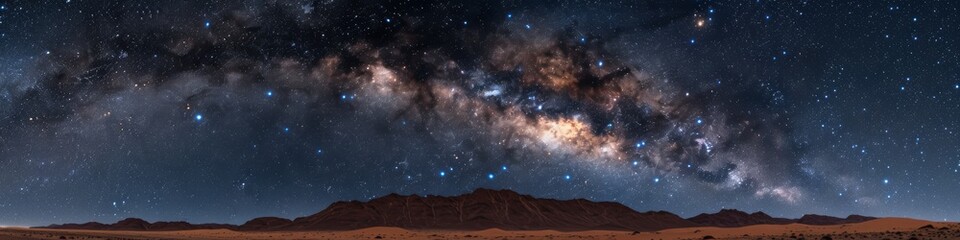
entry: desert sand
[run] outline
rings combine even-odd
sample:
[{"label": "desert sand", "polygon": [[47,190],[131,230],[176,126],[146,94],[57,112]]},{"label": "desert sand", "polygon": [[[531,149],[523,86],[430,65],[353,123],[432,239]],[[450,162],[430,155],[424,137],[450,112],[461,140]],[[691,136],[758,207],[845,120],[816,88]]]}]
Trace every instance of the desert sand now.
[{"label": "desert sand", "polygon": [[960,239],[960,223],[946,222],[935,222],[902,218],[883,218],[862,223],[822,226],[797,224],[781,225],[757,225],[734,228],[702,227],[681,228],[650,232],[594,231],[563,232],[550,230],[534,231],[507,231],[496,229],[477,231],[449,231],[409,230],[397,228],[376,227],[347,231],[284,231],[244,232],[228,230],[147,231],[119,231],[73,230],[20,228],[0,228],[0,239],[208,239],[212,240],[217,239],[708,239],[712,237],[718,239],[828,239],[889,239]]}]

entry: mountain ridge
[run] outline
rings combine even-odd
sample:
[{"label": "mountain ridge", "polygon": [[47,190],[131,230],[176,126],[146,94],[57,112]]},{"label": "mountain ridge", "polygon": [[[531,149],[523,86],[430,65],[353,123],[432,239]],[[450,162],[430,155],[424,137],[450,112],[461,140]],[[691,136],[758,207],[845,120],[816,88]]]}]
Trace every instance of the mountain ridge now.
[{"label": "mountain ridge", "polygon": [[240,225],[220,224],[192,224],[185,222],[149,222],[135,218],[128,218],[113,224],[93,223],[52,225],[38,228],[67,229],[158,231],[174,230],[215,229],[221,228],[243,231],[296,231],[319,230],[351,230],[372,227],[395,227],[409,229],[474,230],[497,228],[504,230],[547,230],[570,231],[599,230],[652,231],[673,228],[705,226],[726,227],[736,227],[760,224],[787,224],[796,223],[812,225],[825,225],[854,223],[877,219],[853,214],[845,218],[808,214],[798,219],[774,218],[762,212],[747,213],[734,209],[723,209],[716,213],[706,213],[685,219],[668,211],[652,211],[640,212],[616,202],[596,202],[580,198],[567,200],[539,198],[504,189],[498,190],[480,188],[468,193],[456,196],[416,195],[402,195],[394,193],[366,201],[337,201],[317,213],[292,219],[273,217],[261,217],[252,219]]}]

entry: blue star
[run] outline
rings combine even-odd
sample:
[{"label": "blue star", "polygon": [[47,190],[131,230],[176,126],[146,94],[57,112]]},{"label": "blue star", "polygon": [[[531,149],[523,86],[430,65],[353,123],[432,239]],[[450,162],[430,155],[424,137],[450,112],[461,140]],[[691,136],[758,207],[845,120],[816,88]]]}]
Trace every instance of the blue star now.
[{"label": "blue star", "polygon": [[696,122],[697,125],[699,125],[703,124],[703,120],[699,117],[697,117]]},{"label": "blue star", "polygon": [[273,92],[269,90],[266,92],[266,94],[268,97],[273,96]]},{"label": "blue star", "polygon": [[204,117],[200,114],[196,114],[194,117],[195,120],[197,121],[201,121],[203,118]]},{"label": "blue star", "polygon": [[494,179],[495,176],[493,175],[495,174],[489,173],[488,172],[487,178],[490,179]]},{"label": "blue star", "polygon": [[526,24],[525,27],[527,29],[531,29],[531,25],[530,24]]},{"label": "blue star", "polygon": [[569,175],[565,175],[564,178],[566,180],[570,180],[571,178],[571,176]]},{"label": "blue star", "polygon": [[[641,148],[645,146],[646,144],[645,140],[642,140],[637,143],[636,143],[635,147],[637,148]],[[634,165],[636,165],[635,163]]]},{"label": "blue star", "polygon": [[283,130],[285,131],[283,132],[289,132],[290,129],[287,127],[286,126]]},{"label": "blue star", "polygon": [[661,182],[660,181],[660,178],[656,177],[655,179],[654,177],[654,182],[657,183]]},{"label": "blue star", "polygon": [[889,184],[889,180],[887,179],[883,179],[883,183],[885,184]]},{"label": "blue star", "polygon": [[386,18],[385,20],[387,23],[391,23],[392,20],[390,18]]},{"label": "blue star", "polygon": [[204,23],[204,27],[206,28],[210,28],[211,24],[210,21],[205,21]]},{"label": "blue star", "polygon": [[632,164],[634,166],[638,166],[639,162],[637,161],[633,161]]},{"label": "blue star", "polygon": [[504,165],[500,168],[504,171],[506,171],[508,169],[506,165]]},{"label": "blue star", "polygon": [[507,13],[506,17],[509,19],[512,18],[513,15],[511,13]]},{"label": "blue star", "polygon": [[440,171],[439,174],[440,177],[442,177],[446,176],[446,173],[444,171]]},{"label": "blue star", "polygon": [[960,84],[955,84],[954,88],[955,86],[955,89],[960,89]]},{"label": "blue star", "polygon": [[691,38],[689,41],[690,44],[695,44],[696,42],[695,38]]},{"label": "blue star", "polygon": [[603,67],[604,63],[603,60],[599,60],[597,64],[599,67]]}]

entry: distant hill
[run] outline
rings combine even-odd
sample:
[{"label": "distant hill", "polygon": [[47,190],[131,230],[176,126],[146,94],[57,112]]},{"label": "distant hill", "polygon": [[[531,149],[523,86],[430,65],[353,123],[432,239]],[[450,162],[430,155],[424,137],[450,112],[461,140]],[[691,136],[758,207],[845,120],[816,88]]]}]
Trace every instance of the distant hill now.
[{"label": "distant hill", "polygon": [[113,224],[95,223],[52,225],[41,228],[68,229],[157,231],[203,229],[229,229],[245,231],[330,230],[349,230],[373,227],[396,227],[408,229],[477,230],[496,228],[506,230],[552,230],[567,231],[600,230],[649,231],[665,229],[700,226],[733,227],[762,224],[784,224],[797,223],[815,225],[845,224],[867,221],[876,218],[854,215],[844,218],[816,215],[806,215],[799,219],[774,218],[762,212],[748,213],[732,209],[725,209],[713,214],[702,214],[686,219],[665,211],[638,212],[622,204],[613,202],[595,202],[583,199],[565,200],[541,199],[507,190],[478,189],[470,193],[452,197],[391,194],[365,202],[355,201],[336,202],[316,214],[291,220],[274,217],[255,218],[241,225],[217,224],[192,224],[185,222],[158,222],[152,223],[136,218],[128,218]]},{"label": "distant hill", "polygon": [[730,227],[737,227],[762,224],[786,224],[797,223],[811,225],[829,225],[853,223],[857,223],[876,219],[876,218],[857,215],[851,215],[846,218],[841,218],[811,214],[805,215],[799,219],[774,218],[762,212],[748,213],[733,209],[724,209],[716,213],[710,214],[703,213],[688,219],[687,220],[703,226]]}]

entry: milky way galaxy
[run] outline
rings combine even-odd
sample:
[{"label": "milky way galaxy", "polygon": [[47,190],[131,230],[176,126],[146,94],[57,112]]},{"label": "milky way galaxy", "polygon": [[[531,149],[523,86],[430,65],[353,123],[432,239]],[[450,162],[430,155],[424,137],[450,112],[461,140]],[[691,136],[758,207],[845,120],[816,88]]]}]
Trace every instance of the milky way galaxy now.
[{"label": "milky way galaxy", "polygon": [[58,1],[54,2],[0,1],[0,178],[0,225],[34,225],[65,222],[112,221],[133,216],[154,220],[239,223],[256,216],[296,217],[311,214],[338,200],[364,200],[391,193],[452,195],[482,187],[511,189],[541,197],[618,201],[638,210],[667,210],[685,217],[729,207],[793,218],[805,213],[888,215],[957,220],[960,209],[954,202],[960,194],[960,124],[957,4],[950,2],[777,3],[762,1],[638,1],[633,3],[581,1],[318,1],[163,2]]}]

